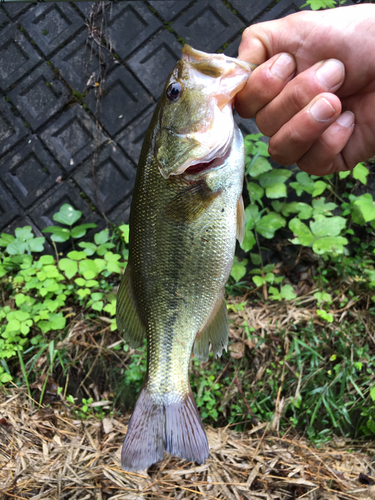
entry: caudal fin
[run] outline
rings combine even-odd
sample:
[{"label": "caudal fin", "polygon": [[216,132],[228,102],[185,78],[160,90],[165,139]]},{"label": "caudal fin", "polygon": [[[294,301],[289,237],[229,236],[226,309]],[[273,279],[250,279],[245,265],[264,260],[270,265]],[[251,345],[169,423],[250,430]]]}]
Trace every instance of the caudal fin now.
[{"label": "caudal fin", "polygon": [[122,468],[126,471],[137,471],[144,470],[164,457],[164,451],[180,458],[202,464],[209,455],[209,448],[202,422],[191,391],[185,399],[177,403],[167,404],[156,404],[145,386],[140,394],[130,421],[122,450]]}]

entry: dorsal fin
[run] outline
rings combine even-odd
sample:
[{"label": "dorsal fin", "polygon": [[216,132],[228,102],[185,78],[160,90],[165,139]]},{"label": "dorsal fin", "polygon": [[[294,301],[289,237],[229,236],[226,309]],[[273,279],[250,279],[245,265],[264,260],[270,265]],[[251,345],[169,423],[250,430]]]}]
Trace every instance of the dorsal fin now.
[{"label": "dorsal fin", "polygon": [[116,321],[119,332],[124,332],[124,339],[134,348],[141,346],[146,335],[146,330],[138,312],[134,295],[131,277],[131,268],[129,263],[127,266],[117,294],[116,315]]},{"label": "dorsal fin", "polygon": [[227,310],[226,303],[222,293],[217,302],[211,315],[203,329],[196,337],[193,352],[199,361],[206,361],[209,356],[209,345],[211,344],[212,351],[215,356],[220,357],[223,349],[227,349],[229,329],[228,325]]}]

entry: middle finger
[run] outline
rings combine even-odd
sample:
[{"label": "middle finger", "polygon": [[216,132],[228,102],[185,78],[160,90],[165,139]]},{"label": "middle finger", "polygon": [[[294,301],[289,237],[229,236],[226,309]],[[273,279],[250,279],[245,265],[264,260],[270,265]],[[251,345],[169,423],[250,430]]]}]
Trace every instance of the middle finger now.
[{"label": "middle finger", "polygon": [[345,75],[344,63],[336,59],[329,59],[320,62],[293,78],[277,96],[256,114],[256,122],[259,129],[264,135],[271,137],[286,123],[306,106],[318,95],[324,92],[334,92],[342,85]]}]

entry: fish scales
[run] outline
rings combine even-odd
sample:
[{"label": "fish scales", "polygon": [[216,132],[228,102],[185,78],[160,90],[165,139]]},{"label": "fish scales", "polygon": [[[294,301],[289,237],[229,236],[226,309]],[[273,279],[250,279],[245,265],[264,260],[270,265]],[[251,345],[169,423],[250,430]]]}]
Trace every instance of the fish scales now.
[{"label": "fish scales", "polygon": [[[246,64],[222,55],[209,55],[185,46],[182,59],[171,73],[146,135],[139,163],[133,196],[130,219],[129,262],[118,293],[117,322],[125,337],[133,346],[140,345],[145,335],[147,339],[147,375],[130,422],[122,453],[122,467],[126,470],[142,470],[164,457],[164,451],[202,464],[208,455],[208,444],[190,387],[188,371],[192,348],[199,359],[207,358],[210,343],[215,354],[220,355],[227,342],[228,328],[223,294],[233,261],[236,236],[243,221],[242,191],[244,164],[243,136],[233,122],[231,106],[234,94],[245,84],[251,70]],[[200,137],[202,129],[212,134],[211,142]],[[216,129],[219,113],[224,113],[220,131]],[[220,92],[219,78],[229,88]],[[218,136],[225,144],[215,143]]]}]

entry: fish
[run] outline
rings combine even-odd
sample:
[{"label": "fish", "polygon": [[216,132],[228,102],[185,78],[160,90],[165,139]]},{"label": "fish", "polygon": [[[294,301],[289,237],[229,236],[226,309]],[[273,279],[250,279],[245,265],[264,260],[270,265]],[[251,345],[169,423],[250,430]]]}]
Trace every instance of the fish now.
[{"label": "fish", "polygon": [[251,72],[251,66],[246,62],[220,54],[209,54],[185,45],[182,49],[182,56],[170,74],[145,136],[137,171],[130,212],[129,260],[117,294],[116,318],[118,329],[133,348],[140,347],[147,338],[147,373],[128,426],[122,450],[121,464],[124,471],[141,471],[164,458],[165,451],[189,462],[204,463],[209,454],[208,442],[190,385],[188,371],[192,350],[199,361],[208,360],[210,348],[215,356],[220,356],[228,344],[228,322],[224,291],[233,263],[236,241],[244,238],[244,207],[242,197],[244,170],[244,144],[242,135],[233,118],[233,99],[244,86]]}]

